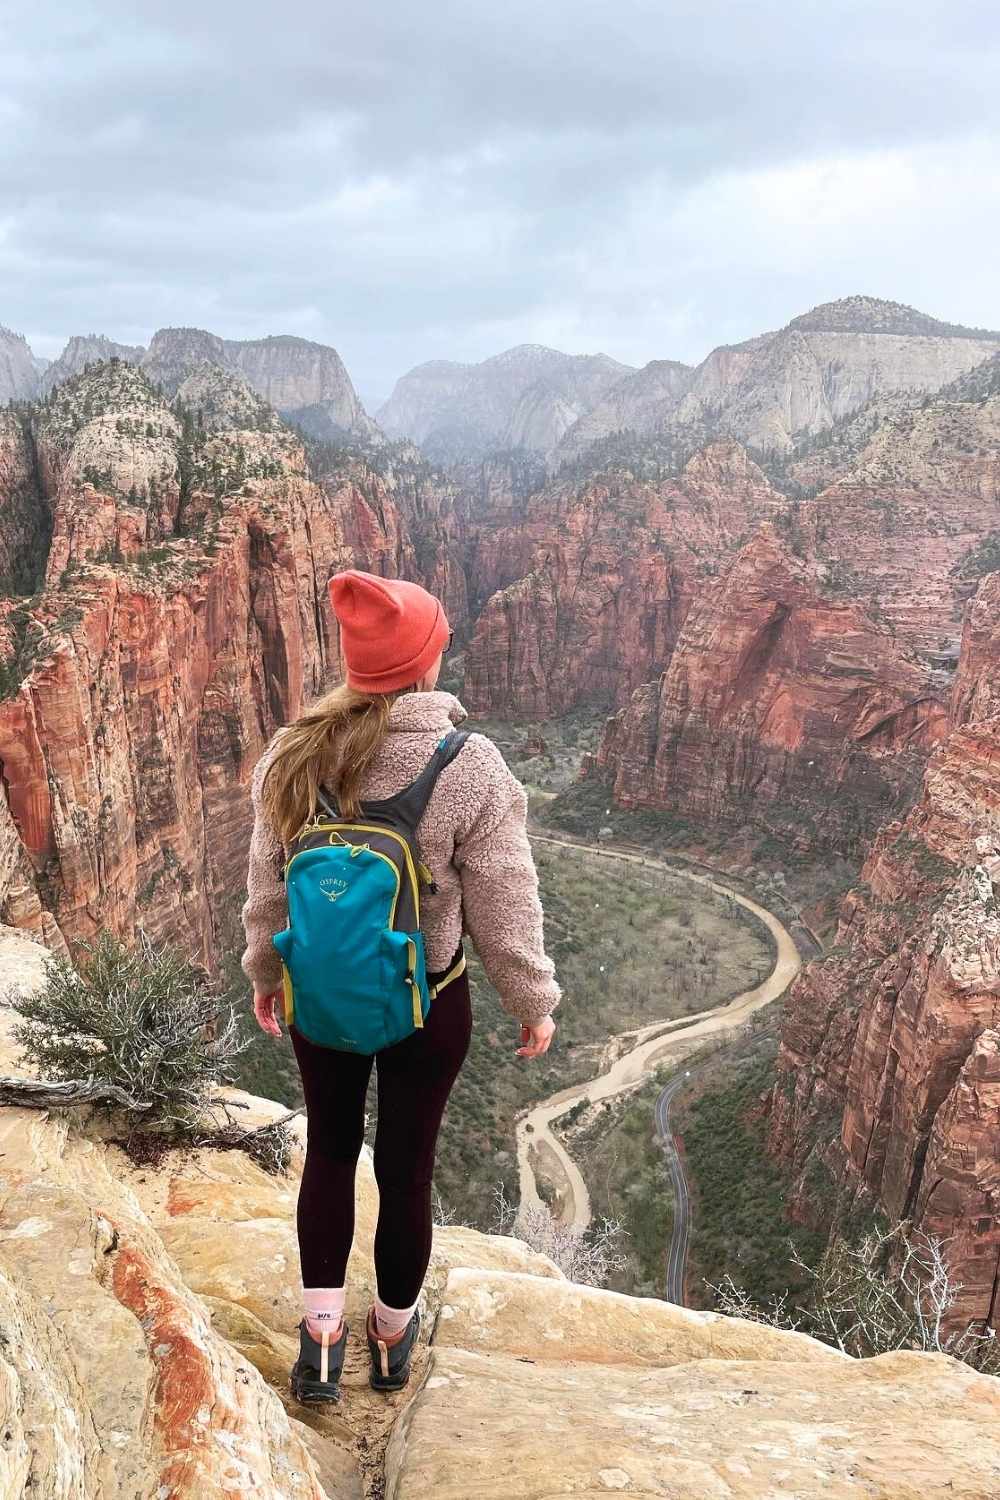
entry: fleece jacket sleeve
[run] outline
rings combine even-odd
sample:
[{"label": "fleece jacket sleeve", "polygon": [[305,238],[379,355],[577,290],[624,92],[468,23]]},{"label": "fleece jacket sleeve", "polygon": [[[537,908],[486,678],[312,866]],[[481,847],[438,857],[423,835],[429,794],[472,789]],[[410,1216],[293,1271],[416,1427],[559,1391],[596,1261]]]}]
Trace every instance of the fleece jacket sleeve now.
[{"label": "fleece jacket sleeve", "polygon": [[289,924],[285,885],[281,877],[284,864],[284,848],[265,812],[262,800],[263,779],[271,757],[264,753],[258,761],[251,780],[251,800],[254,817],[250,844],[247,880],[247,898],[241,912],[247,943],[241,959],[241,968],[259,993],[270,993],[280,987],[282,976],[281,959],[272,942],[272,935]]},{"label": "fleece jacket sleeve", "polygon": [[475,741],[476,778],[483,791],[473,818],[456,832],[453,861],[461,880],[464,925],[505,1010],[525,1025],[536,1025],[558,1005],[562,992],[554,976],[554,966],[544,949],[542,907],[539,899],[537,874],[526,830],[527,800],[525,789],[511,772],[498,749],[484,736],[474,735],[465,749]]}]

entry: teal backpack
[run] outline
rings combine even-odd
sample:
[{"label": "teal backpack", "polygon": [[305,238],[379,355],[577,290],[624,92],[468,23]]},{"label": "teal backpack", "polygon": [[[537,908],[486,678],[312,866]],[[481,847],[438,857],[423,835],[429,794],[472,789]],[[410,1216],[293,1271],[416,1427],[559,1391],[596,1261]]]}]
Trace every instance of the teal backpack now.
[{"label": "teal backpack", "polygon": [[464,956],[435,987],[428,984],[420,919],[420,886],[436,891],[432,874],[420,859],[415,832],[440,772],[454,758],[469,734],[455,729],[440,740],[427,766],[411,784],[388,799],[361,802],[358,821],[344,821],[319,787],[319,799],[329,818],[318,813],[303,825],[289,847],[284,870],[289,925],[271,938],[281,957],[285,1020],[310,1041],[332,1049],[369,1055],[401,1041],[423,1026],[434,995],[465,967]]}]

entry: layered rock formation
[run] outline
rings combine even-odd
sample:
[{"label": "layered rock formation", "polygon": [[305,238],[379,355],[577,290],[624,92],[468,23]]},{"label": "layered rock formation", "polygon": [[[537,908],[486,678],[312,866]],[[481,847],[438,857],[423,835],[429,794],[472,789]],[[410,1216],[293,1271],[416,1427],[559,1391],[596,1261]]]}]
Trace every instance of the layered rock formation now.
[{"label": "layered rock formation", "polygon": [[203,330],[186,328],[162,329],[155,334],[141,362],[148,375],[171,394],[191,371],[206,362],[238,375],[273,407],[291,418],[307,414],[311,427],[320,429],[319,436],[349,433],[369,438],[378,436],[377,429],[363,408],[336,349],[294,336],[282,335],[253,340],[225,340]]},{"label": "layered rock formation", "polygon": [[952,1242],[949,1254],[962,1291],[955,1318],[1000,1327],[1000,1191],[997,1045],[1000,1001],[1000,723],[993,695],[998,659],[983,652],[984,624],[996,626],[997,579],[990,578],[970,608],[961,668],[952,699],[952,730],[930,757],[919,797],[905,818],[882,829],[862,870],[862,884],[845,898],[833,954],[804,971],[789,998],[771,1110],[771,1146],[797,1174],[796,1209],[801,1215],[823,1218],[816,1201],[816,1183],[826,1177],[844,1208],[855,1200],[880,1207],[890,1219],[905,1217]]},{"label": "layered rock formation", "polygon": [[868,298],[852,298],[821,306],[794,320],[783,330],[713,352],[697,369],[688,392],[672,415],[679,424],[700,419],[713,410],[722,430],[744,442],[763,449],[788,450],[796,433],[822,431],[877,396],[894,391],[933,392],[988,358],[1000,349],[1000,333],[941,324],[901,305]]},{"label": "layered rock formation", "polygon": [[[166,328],[155,333],[148,348],[121,344],[98,334],[71,337],[61,355],[43,373],[38,369],[31,380],[22,377],[18,390],[7,393],[29,398],[39,391],[47,395],[90,365],[111,360],[141,365],[151,380],[173,397],[182,381],[206,362],[245,380],[249,387],[282,414],[300,421],[320,439],[348,435],[378,440],[381,434],[364,410],[338,352],[331,347],[286,334],[247,340],[228,340],[197,328]],[[3,378],[3,347],[0,333],[0,401],[6,399]]]},{"label": "layered rock formation", "polygon": [[[377,1194],[368,1147],[359,1162],[355,1240],[347,1275],[347,1347],[340,1405],[316,1412],[289,1399],[288,1372],[297,1352],[300,1284],[294,1212],[306,1138],[302,1116],[291,1121],[288,1169],[269,1175],[244,1151],[197,1148],[167,1153],[159,1165],[137,1166],[115,1142],[117,1121],[92,1119],[84,1109],[0,1109],[0,1305],[7,1336],[0,1345],[4,1500],[27,1494],[95,1500],[110,1493],[194,1499],[223,1494],[259,1495],[265,1500],[467,1499],[472,1482],[480,1499],[625,1492],[702,1500],[706,1494],[760,1500],[791,1488],[803,1500],[908,1500],[914,1495],[984,1500],[1000,1471],[1000,1384],[942,1356],[903,1354],[856,1362],[804,1336],[569,1282],[553,1262],[514,1238],[436,1225],[410,1384],[391,1398],[370,1391],[362,1327],[372,1294]],[[0,928],[0,993],[41,982],[42,950]],[[282,1118],[286,1112],[263,1100],[223,1087],[210,1126],[220,1127],[224,1110],[248,1129]],[[8,1012],[0,1007],[0,1073],[19,1071]]]},{"label": "layered rock formation", "polygon": [[[1000,554],[1000,396],[984,394],[966,400],[883,398],[837,429],[830,444],[772,468],[776,486],[817,479],[819,492],[801,501],[772,490],[762,504],[765,476],[734,442],[710,444],[677,468],[683,454],[664,438],[606,453],[605,468],[586,478],[575,470],[506,509],[491,495],[470,526],[469,575],[472,601],[483,609],[467,663],[468,697],[484,713],[547,716],[585,700],[623,705],[629,692],[665,668],[687,611],[693,581],[711,579],[766,518],[779,522],[795,551],[816,561],[829,598],[854,601],[941,674],[934,687],[940,691],[957,660],[963,606],[978,573]],[[667,628],[635,628],[665,612],[664,590],[670,598]],[[662,456],[665,477],[651,478]]]},{"label": "layered rock formation", "polygon": [[523,519],[481,530],[470,572],[475,598],[497,589],[481,611],[466,657],[465,700],[470,710],[538,719],[565,712],[581,701],[616,706],[666,664],[694,595],[713,575],[721,558],[737,549],[762,521],[780,513],[786,504],[737,444],[719,443],[694,456],[678,476],[659,483],[638,481],[627,474],[608,476],[582,487],[555,485],[533,499]]},{"label": "layered rock formation", "polygon": [[44,363],[34,356],[24,336],[0,325],[0,406],[9,402],[30,399],[36,394],[45,367]]},{"label": "layered rock formation", "polygon": [[6,605],[13,606],[13,599],[3,597],[30,592],[36,585],[44,569],[51,528],[51,511],[38,503],[35,449],[30,425],[15,411],[0,411],[0,613]]},{"label": "layered rock formation", "polygon": [[590,445],[625,427],[640,435],[666,431],[690,443],[726,435],[757,449],[789,453],[803,437],[826,432],[871,401],[898,392],[935,392],[1000,352],[1000,332],[943,323],[900,304],[866,297],[849,297],[796,317],[783,329],[714,350],[692,371],[655,363],[619,384],[566,434],[555,459],[578,459]]},{"label": "layered rock formation", "polygon": [[616,803],[664,808],[696,821],[744,822],[770,829],[799,847],[853,850],[882,820],[888,807],[915,788],[927,751],[942,731],[946,712],[934,694],[928,670],[855,602],[841,601],[825,590],[822,568],[794,555],[771,527],[747,544],[715,584],[702,590],[689,611],[667,669],[657,683],[645,685],[607,725],[596,760],[597,767],[610,777]]},{"label": "layered rock formation", "polygon": [[555,448],[565,432],[617,382],[630,373],[629,368],[603,355],[571,356],[537,345],[523,345],[474,365],[438,360],[416,367],[398,381],[392,395],[377,415],[381,428],[391,436],[411,438],[435,461],[449,463],[481,456],[494,449],[522,448],[546,453]]},{"label": "layered rock formation", "polygon": [[[245,783],[269,735],[338,676],[337,640],[324,586],[330,573],[347,565],[421,577],[412,539],[390,484],[360,461],[312,479],[300,444],[250,388],[208,365],[184,379],[174,404],[166,403],[138,368],[110,362],[59,388],[29,424],[36,455],[34,505],[55,518],[43,588],[6,614],[0,719],[0,919],[35,932],[56,949],[107,928],[127,935],[140,924],[155,938],[171,938],[212,968],[219,962],[218,925],[238,894],[233,872],[244,869],[248,844]],[[464,579],[449,550],[448,518],[425,493],[419,522],[433,553],[425,578],[446,596],[457,626],[464,620]]]},{"label": "layered rock formation", "polygon": [[1000,528],[1000,395],[981,400],[933,401],[900,411],[880,424],[848,471],[799,509],[803,538],[834,571],[844,593],[875,600],[879,609],[907,641],[931,656],[957,646],[961,630],[962,606],[970,591],[961,578],[962,562],[990,531]]},{"label": "layered rock formation", "polygon": [[655,430],[666,414],[675,407],[691,385],[694,373],[692,367],[674,360],[655,360],[616,383],[605,396],[566,431],[554,455],[555,464],[577,460],[590,446],[616,432],[629,431],[641,435]]},{"label": "layered rock formation", "polygon": [[952,718],[959,725],[1000,719],[1000,570],[983,578],[969,604],[966,613],[957,673],[952,692]]},{"label": "layered rock formation", "polygon": [[59,357],[48,366],[40,382],[40,391],[45,394],[83,371],[88,364],[95,364],[109,361],[113,358],[129,363],[137,364],[145,353],[145,347],[121,344],[101,335],[71,336]]}]

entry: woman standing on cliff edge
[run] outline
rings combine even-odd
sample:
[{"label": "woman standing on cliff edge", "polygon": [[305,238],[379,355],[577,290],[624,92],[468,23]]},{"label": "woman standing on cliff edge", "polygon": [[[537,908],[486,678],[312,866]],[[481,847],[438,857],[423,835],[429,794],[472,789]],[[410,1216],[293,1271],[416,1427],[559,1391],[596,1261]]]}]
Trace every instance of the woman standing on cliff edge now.
[{"label": "woman standing on cliff edge", "polygon": [[[354,1234],[356,1164],[363,1144],[364,1106],[373,1060],[377,1071],[378,1114],[373,1156],[380,1203],[374,1246],[377,1295],[365,1318],[373,1388],[394,1391],[406,1384],[420,1321],[417,1303],[431,1254],[431,1187],[437,1139],[447,1099],[470,1046],[472,1017],[462,938],[467,931],[505,1010],[522,1024],[518,1057],[535,1058],[547,1050],[556,1025],[550,1017],[562,994],[545,948],[537,876],[526,832],[526,794],[491,739],[473,732],[438,776],[416,830],[420,852],[435,881],[420,898],[419,928],[424,937],[428,983],[439,985],[422,1028],[371,1055],[310,1042],[289,1020],[288,1029],[302,1078],[307,1115],[307,1146],[296,1213],[306,1314],[299,1323],[300,1353],[292,1372],[292,1392],[302,1400],[337,1401],[349,1327],[344,1320],[346,1268]],[[254,818],[243,919],[247,944],[240,963],[254,987],[254,1013],[263,1031],[281,1036],[276,1011],[282,997],[282,959],[271,938],[289,921],[284,875],[286,847],[317,810],[317,787],[335,798],[340,818],[357,819],[361,800],[388,799],[415,781],[448,731],[468,716],[456,697],[434,687],[452,635],[441,602],[417,584],[347,569],[329,579],[331,604],[338,621],[347,679],[273,736],[255,768],[250,786]]]}]

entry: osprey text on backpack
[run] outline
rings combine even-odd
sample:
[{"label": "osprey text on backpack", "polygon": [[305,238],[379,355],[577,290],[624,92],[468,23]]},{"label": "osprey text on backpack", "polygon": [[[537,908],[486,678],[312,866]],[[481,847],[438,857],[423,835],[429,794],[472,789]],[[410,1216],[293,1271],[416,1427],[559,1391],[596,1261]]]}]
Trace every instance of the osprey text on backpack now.
[{"label": "osprey text on backpack", "polygon": [[440,740],[427,766],[411,784],[390,798],[361,802],[357,821],[343,820],[320,788],[319,798],[329,817],[318,814],[302,826],[289,848],[284,870],[289,925],[271,938],[281,957],[285,1017],[307,1040],[336,1050],[372,1054],[404,1039],[423,1025],[435,993],[465,968],[464,956],[437,986],[428,986],[420,918],[420,885],[436,890],[430,870],[420,859],[415,832],[440,772],[453,759],[468,735],[455,729]]}]

